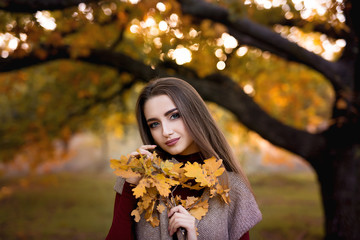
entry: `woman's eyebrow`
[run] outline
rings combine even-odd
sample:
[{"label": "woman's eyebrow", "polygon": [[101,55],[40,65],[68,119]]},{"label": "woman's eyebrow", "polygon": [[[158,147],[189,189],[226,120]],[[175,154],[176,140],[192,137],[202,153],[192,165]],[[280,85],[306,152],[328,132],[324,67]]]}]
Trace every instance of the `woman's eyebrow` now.
[{"label": "woman's eyebrow", "polygon": [[[171,109],[163,114],[165,115],[163,116],[166,116],[177,110],[177,108],[172,108],[174,109]],[[155,121],[158,119],[154,118],[150,118],[146,120],[148,122]]]},{"label": "woman's eyebrow", "polygon": [[164,116],[166,116],[173,112],[177,110],[177,108],[174,108],[170,110],[165,113]]}]

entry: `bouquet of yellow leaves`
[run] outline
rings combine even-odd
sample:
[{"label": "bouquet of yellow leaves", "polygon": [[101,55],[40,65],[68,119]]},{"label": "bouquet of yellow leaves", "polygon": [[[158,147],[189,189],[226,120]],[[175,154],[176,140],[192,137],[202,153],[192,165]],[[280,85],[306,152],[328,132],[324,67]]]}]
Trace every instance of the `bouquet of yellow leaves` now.
[{"label": "bouquet of yellow leaves", "polygon": [[[154,227],[159,225],[159,220],[154,211],[161,213],[165,210],[165,206],[158,202],[163,199],[169,209],[180,204],[192,215],[199,220],[206,215],[209,206],[207,200],[219,194],[226,203],[229,203],[229,189],[225,189],[219,182],[219,178],[225,170],[222,166],[222,159],[218,160],[214,157],[204,160],[204,164],[194,163],[179,163],[175,160],[163,160],[154,152],[151,156],[143,155],[138,151],[139,155],[135,157],[122,155],[119,160],[115,159],[110,159],[110,165],[116,175],[124,178],[135,177],[141,177],[141,179],[136,187],[132,190],[135,197],[139,199],[137,204],[137,208],[132,211],[131,215],[135,217],[135,221],[139,222],[141,214],[145,212],[145,219]],[[174,197],[172,192],[179,184],[187,188],[199,190],[204,189],[209,191],[208,197],[204,197],[204,193],[201,197],[188,197],[184,201],[178,196]],[[195,181],[196,184],[190,184]]]}]

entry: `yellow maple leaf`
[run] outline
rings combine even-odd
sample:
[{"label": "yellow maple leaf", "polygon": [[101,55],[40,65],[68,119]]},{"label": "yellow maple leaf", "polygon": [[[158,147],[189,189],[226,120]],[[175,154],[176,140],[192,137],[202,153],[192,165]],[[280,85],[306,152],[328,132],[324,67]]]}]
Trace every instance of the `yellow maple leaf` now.
[{"label": "yellow maple leaf", "polygon": [[157,152],[154,152],[151,157],[152,159],[152,161],[155,165],[160,166],[162,161],[164,161],[155,153]]},{"label": "yellow maple leaf", "polygon": [[222,194],[221,195],[221,196],[226,203],[229,204],[230,203],[230,199],[229,194],[230,189],[225,189],[227,190],[224,190]]},{"label": "yellow maple leaf", "polygon": [[189,210],[190,214],[196,218],[196,219],[201,220],[202,217],[205,216],[208,211],[208,206],[209,208],[208,202],[206,199],[195,206],[191,209]]},{"label": "yellow maple leaf", "polygon": [[174,166],[174,163],[171,162],[167,160],[166,161],[161,161],[160,166],[160,167],[164,172],[165,173],[168,175],[172,175],[171,169],[172,170]]},{"label": "yellow maple leaf", "polygon": [[185,204],[184,208],[188,209],[189,208],[200,199],[198,197],[188,196],[185,202]]},{"label": "yellow maple leaf", "polygon": [[142,199],[143,200],[138,202],[143,205],[141,206],[145,209],[147,209],[150,205],[152,202],[152,201],[156,200],[147,193],[148,194],[144,194],[142,198]]},{"label": "yellow maple leaf", "polygon": [[175,206],[179,204],[179,203],[184,206],[185,204],[185,200],[182,200],[180,196],[178,195],[176,195],[174,201],[175,199]]},{"label": "yellow maple leaf", "polygon": [[110,162],[110,167],[113,169],[117,169],[124,165],[125,164],[121,163],[123,162],[115,159],[111,159]]},{"label": "yellow maple leaf", "polygon": [[177,180],[175,180],[171,178],[167,178],[166,177],[165,182],[172,186],[174,186],[179,184],[181,183]]},{"label": "yellow maple leaf", "polygon": [[138,172],[133,172],[131,169],[127,170],[120,169],[116,169],[115,171],[114,169],[114,174],[123,178],[139,177],[141,177],[141,174],[137,173]]},{"label": "yellow maple leaf", "polygon": [[157,207],[158,212],[161,214],[166,208],[163,204],[159,204]]},{"label": "yellow maple leaf", "polygon": [[142,213],[144,212],[144,218],[154,227],[159,225],[158,213],[162,213],[166,208],[166,206],[158,203],[161,198],[166,200],[166,204],[168,208],[173,207],[179,204],[183,205],[195,217],[200,220],[208,212],[208,200],[199,201],[202,198],[190,197],[183,201],[179,196],[175,196],[170,195],[172,187],[180,184],[184,187],[200,190],[207,187],[210,193],[210,198],[214,197],[217,193],[227,203],[229,203],[229,189],[223,189],[217,177],[222,175],[225,169],[222,165],[222,160],[217,160],[213,157],[205,160],[203,164],[189,162],[184,165],[173,160],[163,160],[154,152],[151,156],[143,155],[138,151],[139,155],[133,156],[121,156],[120,160],[110,159],[110,167],[114,169],[115,174],[124,178],[135,177],[142,177],[137,186],[133,188],[133,195],[139,199],[136,209],[130,213],[135,217],[135,221],[139,221]]},{"label": "yellow maple leaf", "polygon": [[212,176],[217,177],[221,175],[225,170],[225,168],[221,167],[222,163],[222,161],[221,159],[217,160],[215,157],[211,157],[211,158],[204,160],[203,168],[206,170],[208,175],[214,175]]},{"label": "yellow maple leaf", "polygon": [[135,197],[138,198],[143,196],[146,192],[146,188],[150,188],[151,186],[151,180],[147,178],[144,178],[140,180],[137,186],[132,189],[133,192]]},{"label": "yellow maple leaf", "polygon": [[201,165],[196,162],[192,164],[186,163],[183,169],[184,169],[185,172],[184,175],[191,178],[194,178],[196,182],[199,182],[201,186],[211,186],[211,184],[207,177],[206,173],[204,169],[202,169]]},{"label": "yellow maple leaf", "polygon": [[159,226],[160,221],[159,220],[157,217],[151,217],[150,220],[150,224],[154,227]]},{"label": "yellow maple leaf", "polygon": [[212,188],[210,190],[210,197],[212,197],[217,193],[217,189],[215,188],[216,189]]},{"label": "yellow maple leaf", "polygon": [[134,170],[137,169],[135,170],[140,171],[144,172],[141,161],[137,158],[131,158],[130,161],[129,161],[125,164],[130,168]]},{"label": "yellow maple leaf", "polygon": [[199,190],[203,189],[204,187],[201,186],[200,183],[194,184],[190,183],[192,182],[186,183],[188,182],[184,183],[181,181],[182,182],[182,186],[190,189]]},{"label": "yellow maple leaf", "polygon": [[157,198],[158,196],[158,192],[156,188],[156,186],[155,188],[152,184],[153,187],[147,189],[147,192],[149,196],[153,198]]},{"label": "yellow maple leaf", "polygon": [[140,215],[141,214],[145,211],[145,207],[144,209],[143,205],[141,201],[138,201],[137,206],[136,210],[137,209]]},{"label": "yellow maple leaf", "polygon": [[168,197],[168,196],[171,192],[170,188],[171,186],[171,185],[167,183],[166,177],[162,174],[158,174],[154,176],[153,175],[154,181],[154,185],[159,192],[160,195],[164,197]]},{"label": "yellow maple leaf", "polygon": [[182,168],[184,164],[182,163],[177,163],[175,164],[174,164],[172,168],[169,172],[173,175],[177,176],[181,175],[184,171]]},{"label": "yellow maple leaf", "polygon": [[131,212],[131,216],[134,216],[135,217],[134,221],[135,219],[135,222],[139,222],[140,220],[140,214],[138,210],[136,209],[135,209]]},{"label": "yellow maple leaf", "polygon": [[147,209],[146,214],[145,212],[145,217],[146,219],[150,219],[152,217],[155,204],[155,201],[153,201],[149,206]]}]

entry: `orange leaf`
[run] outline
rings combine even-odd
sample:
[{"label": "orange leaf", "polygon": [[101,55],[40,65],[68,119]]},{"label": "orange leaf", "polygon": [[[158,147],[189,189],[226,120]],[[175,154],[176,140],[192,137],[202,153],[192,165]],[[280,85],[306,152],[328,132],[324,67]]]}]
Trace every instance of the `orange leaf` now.
[{"label": "orange leaf", "polygon": [[221,176],[225,169],[224,168],[220,168],[222,164],[222,160],[221,159],[217,160],[215,157],[211,157],[211,158],[204,160],[203,168],[207,171],[208,175],[212,174],[216,177]]},{"label": "orange leaf", "polygon": [[148,219],[150,219],[150,224],[154,227],[159,226],[159,219],[156,217],[152,217]]},{"label": "orange leaf", "polygon": [[193,197],[189,196],[191,197],[187,197],[185,204],[187,204],[183,207],[187,209],[188,208],[198,201],[200,199],[197,197]]},{"label": "orange leaf", "polygon": [[195,178],[195,181],[200,183],[201,186],[211,186],[211,184],[207,178],[206,173],[196,161],[195,163],[191,164],[187,163],[184,168],[185,172],[185,176],[192,178]]},{"label": "orange leaf", "polygon": [[143,196],[146,192],[146,188],[150,188],[151,187],[151,183],[148,178],[144,178],[140,180],[138,185],[134,188],[132,190],[134,194],[135,197],[138,198]]},{"label": "orange leaf", "polygon": [[154,185],[157,189],[158,190],[160,195],[166,197],[170,194],[171,190],[170,189],[171,185],[166,182],[167,181],[164,175],[162,175],[158,174],[154,176]]},{"label": "orange leaf", "polygon": [[114,171],[114,174],[123,178],[139,177],[141,177],[141,174],[134,172],[130,169],[128,171],[120,169],[118,169]]},{"label": "orange leaf", "polygon": [[193,208],[189,210],[190,214],[196,218],[196,219],[201,220],[202,217],[205,216],[208,211],[208,207],[209,207],[207,200],[202,202],[201,202]]},{"label": "orange leaf", "polygon": [[143,205],[141,206],[145,209],[147,209],[149,207],[153,200],[156,200],[149,195],[150,194],[146,194],[142,197],[142,201],[140,202],[139,200],[139,203]]},{"label": "orange leaf", "polygon": [[164,211],[166,207],[162,204],[159,204],[157,207],[158,212],[161,213]]},{"label": "orange leaf", "polygon": [[135,209],[131,212],[131,216],[134,216],[135,217],[134,221],[135,219],[135,222],[139,222],[140,220],[140,214],[138,210],[136,209]]}]

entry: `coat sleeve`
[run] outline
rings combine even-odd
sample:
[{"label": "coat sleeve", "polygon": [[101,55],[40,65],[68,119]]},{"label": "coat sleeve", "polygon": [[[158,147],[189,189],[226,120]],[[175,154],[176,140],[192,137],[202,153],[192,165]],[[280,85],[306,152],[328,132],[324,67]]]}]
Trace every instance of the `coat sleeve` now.
[{"label": "coat sleeve", "polygon": [[246,240],[246,235],[252,227],[262,220],[262,215],[253,194],[241,178],[235,173],[229,174],[230,186],[230,192],[229,221],[229,235],[230,239],[242,239],[243,236]]},{"label": "coat sleeve", "polygon": [[132,188],[129,183],[125,182],[125,179],[118,178],[114,188],[116,192],[112,224],[105,240],[117,240],[122,239],[127,240],[131,240],[135,239],[135,235],[134,226],[135,224],[131,215],[130,215],[132,210],[135,209],[137,201],[136,200],[132,193]]},{"label": "coat sleeve", "polygon": [[250,240],[249,236],[249,232],[247,232],[238,240]]}]

